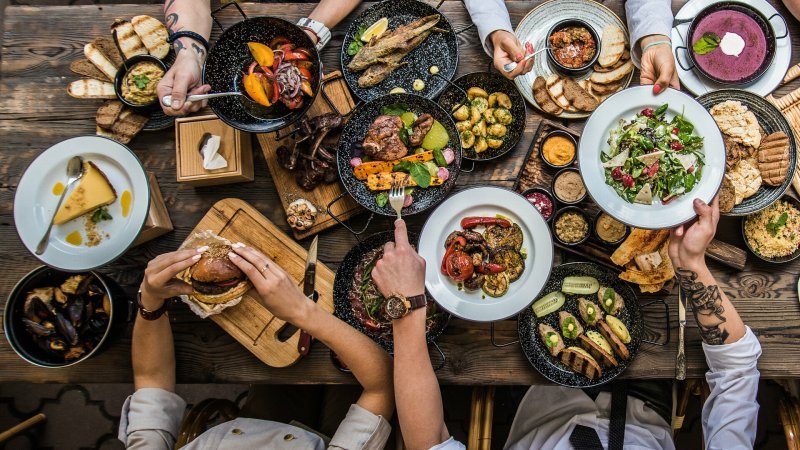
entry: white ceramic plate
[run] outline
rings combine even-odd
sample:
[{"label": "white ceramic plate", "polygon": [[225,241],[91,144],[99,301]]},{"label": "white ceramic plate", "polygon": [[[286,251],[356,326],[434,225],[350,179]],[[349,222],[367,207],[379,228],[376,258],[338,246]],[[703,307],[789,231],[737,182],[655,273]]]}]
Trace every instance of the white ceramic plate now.
[{"label": "white ceramic plate", "polygon": [[[715,90],[734,87],[746,90],[762,96],[768,95],[780,85],[791,61],[792,50],[791,45],[791,35],[776,41],[776,51],[773,62],[762,76],[748,85],[740,86],[723,85],[710,80],[692,70],[683,70],[680,65],[676,64],[679,77],[682,86],[698,96]],[[705,7],[723,0],[689,0],[677,13],[675,20],[689,19],[695,16]],[[673,47],[681,46],[687,46],[687,35],[690,22],[678,25],[672,29],[671,36]],[[769,17],[779,12],[765,0],[746,0],[745,3],[761,12],[765,17]],[[785,30],[784,25],[777,17],[770,22],[777,36],[781,36]],[[690,67],[691,63],[685,55],[681,54],[675,57],[680,57],[685,67]]]},{"label": "white ceramic plate", "polygon": [[[146,174],[141,162],[133,152],[125,146],[113,140],[97,136],[83,136],[69,139],[56,144],[43,152],[30,164],[20,180],[14,200],[14,218],[17,231],[26,248],[33,254],[54,213],[58,198],[53,192],[54,185],[59,182],[66,184],[66,169],[68,160],[79,154],[85,161],[92,161],[104,172],[117,193],[117,200],[107,208],[113,220],[97,223],[97,230],[107,236],[96,246],[88,248],[83,216],[61,225],[54,225],[48,246],[43,254],[37,257],[44,263],[57,269],[69,271],[83,271],[93,269],[109,263],[123,254],[135,240],[144,224],[149,211],[150,191]],[[131,192],[132,198],[128,216],[123,218],[120,198],[125,190]],[[83,244],[75,246],[66,242],[66,236],[76,230],[81,233]]]},{"label": "white ceramic plate", "polygon": [[[548,36],[546,35],[550,28],[558,22],[567,19],[580,19],[590,24],[602,39],[602,29],[607,25],[611,24],[616,25],[624,31],[626,43],[628,39],[627,26],[612,10],[594,0],[550,0],[539,5],[528,13],[520,22],[514,31],[521,43],[531,42],[536,50],[545,48]],[[534,66],[530,73],[515,78],[515,83],[518,89],[529,103],[537,109],[542,110],[534,99],[532,88],[535,78],[540,75],[546,78],[556,72],[552,69],[544,52],[534,57]],[[565,112],[557,116],[564,118],[586,118],[590,113],[582,112]],[[624,80],[623,88],[627,87],[631,81],[633,74],[633,70]],[[586,79],[592,74],[591,70],[587,74],[575,79]]]},{"label": "white ceramic plate", "polygon": [[[553,262],[553,242],[548,226],[536,208],[522,196],[507,189],[496,187],[478,187],[467,189],[449,197],[433,212],[423,227],[418,246],[420,255],[426,260],[426,288],[439,305],[452,314],[463,319],[482,322],[499,320],[514,316],[533,302],[548,279]],[[494,217],[498,213],[520,226],[523,234],[522,249],[527,252],[524,272],[518,280],[510,284],[508,292],[500,298],[487,297],[481,290],[470,292],[459,290],[457,285],[439,270],[445,251],[444,244],[447,237],[452,231],[461,230],[460,221],[466,216],[485,216]]]},{"label": "white ceramic plate", "polygon": [[[721,185],[725,167],[725,149],[721,134],[713,118],[704,107],[688,95],[670,88],[655,97],[650,86],[637,86],[619,92],[603,102],[588,120],[580,139],[578,154],[581,174],[589,194],[602,209],[615,218],[633,227],[652,229],[671,228],[688,221],[696,216],[692,205],[694,197],[710,203]],[[694,133],[704,138],[705,165],[700,179],[691,191],[666,204],[656,201],[650,205],[630,203],[618,195],[614,189],[605,183],[605,173],[600,161],[600,153],[607,145],[610,130],[618,125],[620,119],[629,120],[645,107],[657,108],[664,103],[669,103],[666,118],[670,120],[683,112],[685,118],[695,126]]]}]

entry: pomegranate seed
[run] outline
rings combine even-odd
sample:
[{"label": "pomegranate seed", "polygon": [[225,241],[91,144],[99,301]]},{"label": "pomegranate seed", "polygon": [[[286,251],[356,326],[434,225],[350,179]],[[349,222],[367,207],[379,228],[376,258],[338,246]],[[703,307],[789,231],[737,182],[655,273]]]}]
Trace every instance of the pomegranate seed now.
[{"label": "pomegranate seed", "polygon": [[622,172],[620,167],[614,167],[616,168],[612,169],[611,175],[614,180],[618,180],[618,181],[622,179]]},{"label": "pomegranate seed", "polygon": [[677,135],[679,135],[680,131],[679,128],[675,127],[674,129],[673,127],[672,134]]},{"label": "pomegranate seed", "polygon": [[629,188],[633,186],[634,186],[634,181],[633,177],[629,174],[624,174],[622,178],[622,182],[624,186]]},{"label": "pomegranate seed", "polygon": [[672,141],[670,145],[671,149],[678,151],[682,150],[683,148],[682,144],[679,141],[675,140],[676,141]]},{"label": "pomegranate seed", "polygon": [[652,117],[654,113],[655,112],[653,108],[645,108],[641,111],[641,115],[648,117]]},{"label": "pomegranate seed", "polygon": [[691,174],[692,173],[695,171],[695,167],[693,166],[692,166],[686,171]]}]

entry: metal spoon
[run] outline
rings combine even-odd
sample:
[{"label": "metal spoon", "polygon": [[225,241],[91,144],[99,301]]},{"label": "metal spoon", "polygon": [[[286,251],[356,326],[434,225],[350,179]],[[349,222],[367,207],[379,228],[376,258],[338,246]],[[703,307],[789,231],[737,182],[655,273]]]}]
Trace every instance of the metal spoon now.
[{"label": "metal spoon", "polygon": [[549,47],[545,47],[530,54],[524,57],[521,61],[517,62],[513,62],[508,63],[503,66],[503,70],[506,72],[512,72],[519,65],[517,64],[523,63],[532,58],[537,54],[549,49]]},{"label": "metal spoon", "polygon": [[[200,94],[190,95],[186,98],[185,102],[191,102],[200,101],[213,98],[227,96],[239,96],[243,94],[240,92],[223,92],[221,93],[216,93]],[[169,107],[172,105],[172,100],[171,95],[165,95],[161,100],[163,105]]]},{"label": "metal spoon", "polygon": [[72,185],[76,182],[83,176],[84,172],[83,159],[79,156],[74,156],[69,160],[67,168],[67,182],[65,187],[61,194],[48,227],[44,235],[37,246],[35,253],[37,256],[43,254],[47,246],[51,230],[54,222],[55,216],[59,209],[63,201],[66,194],[70,189]]}]

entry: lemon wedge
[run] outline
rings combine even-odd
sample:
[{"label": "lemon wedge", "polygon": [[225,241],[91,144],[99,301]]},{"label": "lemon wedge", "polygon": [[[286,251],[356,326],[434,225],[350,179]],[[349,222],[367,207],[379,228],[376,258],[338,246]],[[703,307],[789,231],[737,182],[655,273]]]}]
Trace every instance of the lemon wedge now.
[{"label": "lemon wedge", "polygon": [[361,39],[365,43],[370,41],[371,39],[376,38],[382,35],[388,28],[388,18],[384,17],[374,23],[362,34]]}]

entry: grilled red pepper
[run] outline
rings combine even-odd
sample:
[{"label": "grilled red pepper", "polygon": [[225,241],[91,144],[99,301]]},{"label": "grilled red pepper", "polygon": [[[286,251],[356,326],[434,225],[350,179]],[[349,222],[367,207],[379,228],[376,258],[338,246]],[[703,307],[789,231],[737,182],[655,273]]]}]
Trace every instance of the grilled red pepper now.
[{"label": "grilled red pepper", "polygon": [[450,245],[447,249],[444,257],[442,261],[440,269],[442,273],[447,274],[446,262],[456,249],[456,245],[465,246],[466,244],[466,240],[463,236],[459,236],[453,240]]},{"label": "grilled red pepper", "polygon": [[471,278],[474,272],[474,267],[472,263],[472,257],[463,251],[456,250],[445,260],[446,272],[449,277],[455,281],[460,282]]},{"label": "grilled red pepper", "polygon": [[505,219],[498,218],[494,217],[466,217],[461,220],[461,227],[465,229],[469,229],[477,227],[482,225],[484,226],[497,225],[503,228],[508,228],[512,226],[511,222]]},{"label": "grilled red pepper", "polygon": [[476,272],[483,274],[491,274],[498,273],[502,272],[506,270],[504,266],[500,264],[492,263],[484,263],[476,267]]}]

